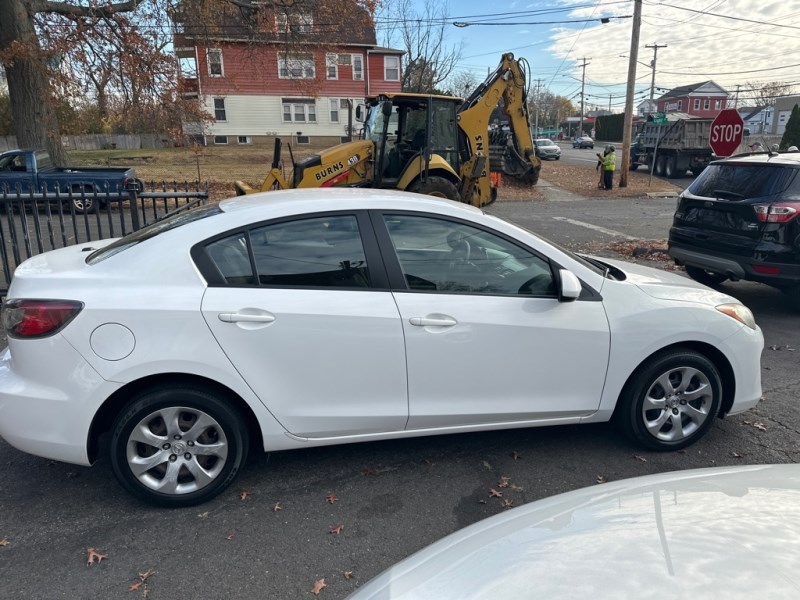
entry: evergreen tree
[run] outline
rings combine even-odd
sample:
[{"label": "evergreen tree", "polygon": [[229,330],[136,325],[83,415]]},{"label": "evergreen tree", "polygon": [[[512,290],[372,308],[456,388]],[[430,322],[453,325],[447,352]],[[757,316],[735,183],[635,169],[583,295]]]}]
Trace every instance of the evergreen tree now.
[{"label": "evergreen tree", "polygon": [[781,150],[784,150],[791,146],[796,146],[800,147],[800,107],[796,103],[793,108],[785,129],[780,145]]}]

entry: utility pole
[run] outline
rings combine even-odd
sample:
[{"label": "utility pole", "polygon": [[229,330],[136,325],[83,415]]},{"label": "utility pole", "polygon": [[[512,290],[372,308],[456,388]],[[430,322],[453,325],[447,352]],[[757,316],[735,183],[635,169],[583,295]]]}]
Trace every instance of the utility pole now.
[{"label": "utility pole", "polygon": [[579,128],[577,133],[578,137],[583,135],[584,102],[585,71],[588,64],[586,61],[592,58],[582,58],[583,64],[581,65],[582,69],[581,86],[581,100],[580,115]]},{"label": "utility pole", "polygon": [[534,137],[538,139],[538,132],[539,106],[539,102],[540,86],[543,81],[542,79],[536,79],[536,87],[535,98],[534,100],[536,109],[535,112],[535,130]]},{"label": "utility pole", "polygon": [[657,43],[652,45],[646,45],[645,48],[653,48],[654,52],[652,63],[651,61],[652,72],[650,93],[648,109],[648,115],[651,111],[654,112],[652,108],[653,104],[654,92],[654,83],[656,70],[657,58],[657,52],[659,48],[664,48],[668,45],[658,45]]},{"label": "utility pole", "polygon": [[622,157],[619,184],[621,188],[627,187],[627,180],[630,163],[630,152],[633,116],[634,91],[636,75],[636,67],[638,59],[638,50],[641,24],[642,0],[635,0],[630,52],[629,57],[629,63],[624,121]]},{"label": "utility pole", "polygon": [[612,95],[613,94],[609,93],[609,101],[608,110],[610,114],[611,112],[611,107]]}]

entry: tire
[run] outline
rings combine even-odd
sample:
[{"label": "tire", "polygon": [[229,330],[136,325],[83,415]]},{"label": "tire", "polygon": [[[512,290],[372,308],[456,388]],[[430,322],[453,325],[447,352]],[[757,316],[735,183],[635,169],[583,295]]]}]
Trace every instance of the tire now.
[{"label": "tire", "polygon": [[676,178],[676,159],[673,155],[666,158],[664,165],[664,175],[668,178]]},{"label": "tire", "polygon": [[729,279],[726,275],[713,272],[697,267],[686,265],[685,268],[687,275],[694,280],[702,284],[712,287],[717,285]]},{"label": "tire", "polygon": [[248,445],[248,432],[241,416],[218,395],[196,388],[175,385],[146,391],[136,397],[117,417],[112,432],[110,454],[112,470],[123,488],[135,496],[153,505],[168,507],[184,507],[199,504],[216,496],[229,486],[246,460]]},{"label": "tire", "polygon": [[681,449],[695,442],[708,432],[720,409],[722,393],[722,384],[718,371],[712,362],[702,354],[689,349],[677,349],[654,355],[640,366],[626,385],[621,395],[619,409],[616,415],[619,424],[630,438],[651,450],[672,451]]},{"label": "tire", "polygon": [[418,180],[408,187],[407,191],[416,193],[429,195],[442,198],[445,198],[456,201],[460,201],[458,191],[455,185],[445,178],[436,176],[430,176],[423,180]]},{"label": "tire", "polygon": [[666,157],[662,155],[657,157],[655,165],[655,174],[658,176],[664,176],[665,171],[665,167]]},{"label": "tire", "polygon": [[[89,214],[97,212],[99,207],[100,202],[99,198],[94,198],[94,189],[88,185],[81,188],[76,188],[72,189],[73,197],[71,201],[76,214]],[[75,193],[81,195],[80,197],[74,197]]]}]

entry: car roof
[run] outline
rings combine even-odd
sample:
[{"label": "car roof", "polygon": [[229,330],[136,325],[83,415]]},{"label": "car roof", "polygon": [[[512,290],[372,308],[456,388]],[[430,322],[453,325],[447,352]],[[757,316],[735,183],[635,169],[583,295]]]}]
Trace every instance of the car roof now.
[{"label": "car roof", "polygon": [[264,202],[269,202],[276,212],[293,212],[298,213],[334,210],[383,209],[407,209],[428,210],[455,215],[460,213],[479,214],[484,211],[470,205],[422,194],[393,190],[362,189],[354,188],[307,188],[264,192],[235,197],[221,201],[219,205],[222,211],[230,213],[263,209]]},{"label": "car roof", "polygon": [[744,153],[713,161],[711,164],[777,164],[800,168],[800,152],[784,153],[774,153],[758,152],[756,153]]}]

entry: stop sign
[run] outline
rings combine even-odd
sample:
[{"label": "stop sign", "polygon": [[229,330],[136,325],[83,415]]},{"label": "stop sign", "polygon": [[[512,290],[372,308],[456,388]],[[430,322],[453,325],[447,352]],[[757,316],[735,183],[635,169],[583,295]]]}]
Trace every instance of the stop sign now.
[{"label": "stop sign", "polygon": [[710,138],[710,144],[713,151],[717,156],[726,157],[731,155],[741,143],[744,129],[744,123],[738,111],[734,109],[724,109],[715,118],[711,125]]}]

